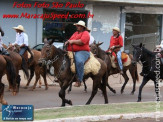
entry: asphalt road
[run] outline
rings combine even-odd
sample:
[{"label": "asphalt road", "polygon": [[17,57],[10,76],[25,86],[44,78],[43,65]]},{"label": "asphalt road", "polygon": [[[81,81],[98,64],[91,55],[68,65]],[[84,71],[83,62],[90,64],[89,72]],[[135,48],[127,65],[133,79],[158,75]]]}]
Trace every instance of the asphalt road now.
[{"label": "asphalt road", "polygon": [[[49,79],[55,79],[52,77],[47,77],[48,83],[50,85],[48,90],[44,90],[44,83],[42,87],[43,88],[38,88],[38,87],[33,91],[30,90],[35,80],[34,78],[33,78],[29,88],[28,89],[24,89],[24,87],[27,81],[23,78],[24,74],[22,72],[20,73],[22,78],[20,91],[16,96],[12,96],[11,92],[8,91],[8,83],[5,75],[2,81],[6,84],[4,96],[5,100],[10,104],[21,104],[19,105],[25,104],[34,105],[35,110],[36,109],[41,108],[55,107],[59,107],[61,104],[61,100],[58,95],[60,88],[58,84],[54,83]],[[120,79],[120,75],[114,75],[114,77],[112,76],[109,77],[109,84],[115,89],[117,93],[114,95],[111,91],[107,90],[108,95],[108,99],[110,103],[114,103],[133,102],[137,102],[138,90],[142,80],[142,77],[140,77],[140,81],[138,82],[137,83],[136,87],[136,91],[134,95],[130,95],[131,90],[132,92],[132,87],[133,83],[132,82],[132,78],[128,75],[130,80],[129,80],[128,84],[127,84],[123,94],[120,94],[120,89],[124,80],[122,77]],[[84,88],[83,85],[79,88],[72,87],[72,89],[71,93],[66,95],[66,98],[71,99],[73,103],[73,105],[84,105],[90,97],[92,88],[92,80],[88,79],[86,83],[88,87],[88,92],[86,93],[83,92]],[[144,88],[142,94],[142,101],[155,101],[155,96],[154,85],[152,81],[149,81]],[[102,104],[104,103],[104,99],[102,95],[101,96],[101,91],[98,91],[91,104]],[[163,83],[161,83],[161,94],[163,94]],[[142,67],[138,66],[139,71],[140,73],[141,68]],[[121,84],[120,80],[121,81],[123,82]],[[113,78],[116,77],[118,78]]]}]

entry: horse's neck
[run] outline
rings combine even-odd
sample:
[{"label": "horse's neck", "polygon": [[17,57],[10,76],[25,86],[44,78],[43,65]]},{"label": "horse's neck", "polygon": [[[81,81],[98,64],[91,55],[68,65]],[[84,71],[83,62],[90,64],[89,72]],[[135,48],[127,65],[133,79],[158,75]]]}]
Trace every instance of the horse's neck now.
[{"label": "horse's neck", "polygon": [[98,57],[104,60],[105,60],[105,55],[104,50],[102,50],[99,46],[98,51]]},{"label": "horse's neck", "polygon": [[53,59],[57,56],[58,56],[58,59],[53,63],[54,69],[55,67],[55,72],[58,73],[63,64],[64,59],[66,63],[64,65],[66,66],[64,66],[65,68],[68,63],[68,59],[66,55],[65,57],[65,54],[58,49],[56,47],[56,49]]},{"label": "horse's neck", "polygon": [[[151,67],[152,63],[152,61],[154,58],[154,54],[151,54],[153,53],[146,49],[144,50],[143,51],[143,59],[142,57],[141,61],[143,64],[143,66],[148,68]],[[148,52],[147,53],[147,51],[148,51]],[[148,66],[150,67],[147,67]]]}]

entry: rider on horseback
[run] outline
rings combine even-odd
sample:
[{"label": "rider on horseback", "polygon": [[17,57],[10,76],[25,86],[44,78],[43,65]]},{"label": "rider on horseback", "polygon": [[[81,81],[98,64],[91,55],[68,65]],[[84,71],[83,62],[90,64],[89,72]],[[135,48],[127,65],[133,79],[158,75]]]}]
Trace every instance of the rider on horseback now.
[{"label": "rider on horseback", "polygon": [[107,50],[114,50],[115,54],[116,53],[119,66],[120,70],[120,74],[123,74],[123,66],[121,56],[121,50],[120,50],[122,46],[123,48],[123,39],[121,35],[120,34],[120,29],[118,27],[114,27],[113,30],[113,36],[111,36],[109,49]]},{"label": "rider on horseback", "polygon": [[77,28],[77,32],[74,33],[69,40],[65,42],[65,46],[67,44],[69,44],[67,50],[70,51],[74,51],[75,53],[75,59],[76,69],[79,82],[78,80],[75,85],[73,86],[78,87],[82,86],[81,85],[82,80],[83,82],[84,70],[84,64],[88,59],[90,56],[90,52],[89,43],[90,37],[87,27],[85,26],[85,22],[83,21],[79,21],[78,23],[74,24]]},{"label": "rider on horseback", "polygon": [[16,34],[16,41],[11,45],[9,46],[14,46],[19,45],[20,47],[19,55],[20,54],[22,56],[28,48],[28,35],[23,31],[25,31],[23,26],[21,25],[16,26],[18,27],[13,27],[14,30],[15,28]]},{"label": "rider on horseback", "polygon": [[0,26],[0,54],[5,55],[9,55],[9,54],[5,48],[4,50],[2,38],[4,36],[4,32],[1,28]]}]

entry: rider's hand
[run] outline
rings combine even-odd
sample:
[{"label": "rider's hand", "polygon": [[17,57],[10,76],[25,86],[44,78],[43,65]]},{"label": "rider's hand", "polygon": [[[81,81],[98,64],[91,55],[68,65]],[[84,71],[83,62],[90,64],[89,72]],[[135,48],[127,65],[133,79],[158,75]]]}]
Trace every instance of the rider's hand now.
[{"label": "rider's hand", "polygon": [[114,49],[115,47],[116,46],[112,46],[111,49]]},{"label": "rider's hand", "polygon": [[66,46],[69,42],[69,41],[68,39],[65,43]]}]

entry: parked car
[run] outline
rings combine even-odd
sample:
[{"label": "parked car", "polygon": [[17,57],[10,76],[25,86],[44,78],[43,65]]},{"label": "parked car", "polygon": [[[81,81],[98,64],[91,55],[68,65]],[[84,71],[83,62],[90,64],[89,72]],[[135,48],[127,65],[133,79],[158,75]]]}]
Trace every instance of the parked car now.
[{"label": "parked car", "polygon": [[[52,66],[48,66],[47,69],[48,73],[52,76],[54,76],[54,67]],[[38,44],[31,49],[34,49],[40,51],[41,51],[44,45],[44,43],[40,43],[42,44]],[[58,48],[63,49],[63,43],[55,42],[54,41],[53,45]]]}]

